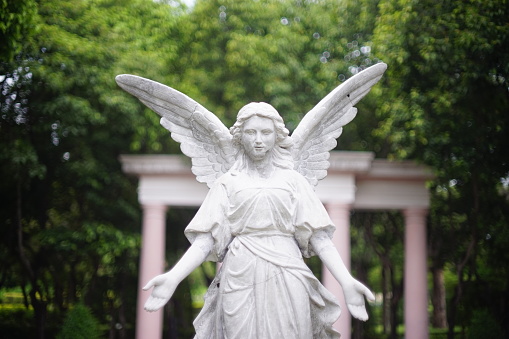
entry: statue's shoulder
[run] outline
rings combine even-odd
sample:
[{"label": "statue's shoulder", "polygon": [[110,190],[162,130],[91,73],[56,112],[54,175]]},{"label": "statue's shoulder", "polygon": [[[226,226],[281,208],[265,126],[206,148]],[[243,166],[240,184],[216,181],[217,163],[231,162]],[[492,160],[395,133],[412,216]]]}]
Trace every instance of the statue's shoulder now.
[{"label": "statue's shoulder", "polygon": [[238,171],[234,171],[230,170],[222,175],[217,179],[215,184],[220,185],[224,185],[230,182],[238,177],[239,173]]},{"label": "statue's shoulder", "polygon": [[306,178],[300,173],[297,171],[293,169],[288,169],[282,168],[278,170],[279,172],[279,176],[285,178],[286,180],[294,182],[299,183],[307,182]]},{"label": "statue's shoulder", "polygon": [[226,187],[235,183],[241,181],[249,180],[247,174],[237,170],[229,170],[229,171],[225,173],[217,179],[216,183],[214,184],[220,185]]}]

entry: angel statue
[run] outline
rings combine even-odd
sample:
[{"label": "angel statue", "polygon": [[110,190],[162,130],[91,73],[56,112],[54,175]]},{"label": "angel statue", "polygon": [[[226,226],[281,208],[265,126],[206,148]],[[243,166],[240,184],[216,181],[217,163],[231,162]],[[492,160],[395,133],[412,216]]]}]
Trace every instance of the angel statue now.
[{"label": "angel statue", "polygon": [[337,299],[322,285],[303,261],[303,257],[318,256],[341,285],[349,311],[356,319],[368,320],[364,298],[374,300],[373,292],[351,276],[331,240],[335,228],[324,207],[314,192],[314,186],[327,175],[329,151],[333,149],[344,125],[354,118],[357,110],[354,106],[382,76],[387,66],[379,63],[355,75],[336,88],[307,113],[291,136],[277,110],[269,104],[261,102],[250,103],[239,110],[235,125],[228,130],[216,116],[194,100],[176,90],[156,82],[133,75],[118,75],[116,80],[120,87],[137,97],[146,105],[161,116],[161,124],[171,132],[171,137],[181,144],[181,151],[192,159],[192,171],[200,182],[206,183],[210,189],[202,205],[185,230],[186,236],[192,244],[177,264],[168,272],[155,277],[147,283],[143,290],[153,289],[145,304],[145,309],[150,312],[158,310],[166,304],[181,281],[206,260],[223,262],[206,294],[204,306],[194,322],[196,338],[254,338],[338,338],[339,334],[333,327],[341,312]]}]

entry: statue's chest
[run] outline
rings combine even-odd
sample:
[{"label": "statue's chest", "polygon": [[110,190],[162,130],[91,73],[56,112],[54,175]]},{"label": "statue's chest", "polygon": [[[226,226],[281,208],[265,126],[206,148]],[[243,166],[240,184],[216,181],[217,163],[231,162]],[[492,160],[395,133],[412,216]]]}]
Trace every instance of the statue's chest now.
[{"label": "statue's chest", "polygon": [[229,202],[231,207],[240,206],[247,204],[259,205],[260,208],[270,208],[284,206],[290,208],[294,202],[294,193],[291,185],[284,181],[272,179],[252,179],[249,181],[238,180],[231,188],[229,195]]}]

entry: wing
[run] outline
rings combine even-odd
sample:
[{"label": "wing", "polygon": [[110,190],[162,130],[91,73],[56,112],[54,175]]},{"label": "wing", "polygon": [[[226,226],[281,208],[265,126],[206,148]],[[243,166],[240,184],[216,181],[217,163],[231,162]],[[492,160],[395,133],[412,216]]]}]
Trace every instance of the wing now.
[{"label": "wing", "polygon": [[336,139],[341,135],[343,126],[350,122],[356,115],[357,109],[353,106],[363,98],[370,90],[372,86],[380,80],[387,67],[385,63],[379,63],[360,72],[346,81],[336,88],[323,99],[311,110],[306,114],[292,135],[294,143],[292,154],[295,164],[295,169],[305,177],[314,186],[327,175],[327,170],[330,164],[328,160],[330,155],[329,151],[337,145]]},{"label": "wing", "polygon": [[126,91],[135,96],[143,103],[162,117],[160,122],[162,126],[171,132],[171,137],[181,144],[181,151],[192,159],[192,171],[196,176],[198,181],[206,183],[210,188],[215,180],[228,171],[234,161],[234,149],[232,145],[232,136],[222,122],[212,113],[195,101],[184,94],[168,86],[137,76],[124,74],[116,77],[117,84]]}]

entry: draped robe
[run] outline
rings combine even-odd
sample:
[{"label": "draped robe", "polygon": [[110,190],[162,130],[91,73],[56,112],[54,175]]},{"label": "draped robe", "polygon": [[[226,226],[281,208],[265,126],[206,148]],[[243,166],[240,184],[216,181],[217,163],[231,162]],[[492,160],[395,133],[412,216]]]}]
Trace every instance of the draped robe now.
[{"label": "draped robe", "polygon": [[186,229],[185,234],[192,243],[200,233],[211,233],[215,243],[207,260],[223,262],[205,297],[204,307],[194,322],[197,339],[302,338],[338,338],[340,334],[331,327],[340,315],[340,308],[336,299],[316,278],[302,259],[315,254],[309,240],[315,231],[322,230],[331,238],[335,228],[324,207],[305,178],[295,171],[277,168],[269,178],[253,178],[242,172],[230,171],[224,175],[214,184],[196,215]]}]

